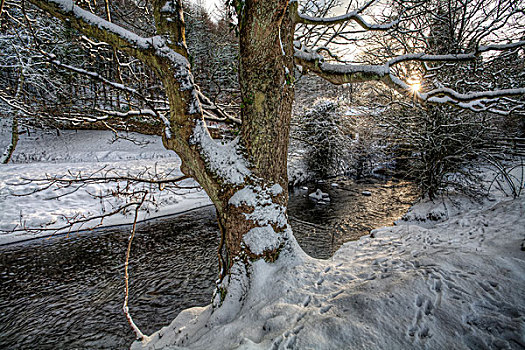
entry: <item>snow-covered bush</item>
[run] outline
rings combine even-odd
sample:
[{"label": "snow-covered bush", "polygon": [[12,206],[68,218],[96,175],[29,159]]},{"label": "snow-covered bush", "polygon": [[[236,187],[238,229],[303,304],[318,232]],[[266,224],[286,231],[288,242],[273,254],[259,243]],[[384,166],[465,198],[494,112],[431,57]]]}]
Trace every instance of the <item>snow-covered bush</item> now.
[{"label": "snow-covered bush", "polygon": [[294,118],[292,129],[289,159],[288,163],[289,167],[288,171],[290,182],[295,185],[310,180],[314,177],[321,178],[342,174],[358,178],[389,174],[392,163],[388,145],[389,139],[385,135],[384,129],[377,127],[377,121],[373,115],[377,112],[368,108],[351,108],[341,100],[320,99],[313,103],[313,107],[304,111]]},{"label": "snow-covered bush", "polygon": [[350,144],[351,135],[348,134],[349,130],[345,126],[345,121],[342,117],[344,113],[343,106],[337,101],[324,99],[315,103],[311,109],[297,119],[298,126],[294,133],[293,137],[305,144],[306,152],[305,156],[308,170],[317,176],[323,178],[340,174],[346,170],[346,159],[348,155],[347,151]]},{"label": "snow-covered bush", "polygon": [[402,175],[416,182],[422,195],[433,199],[441,193],[452,191],[460,192],[474,196],[484,193],[483,188],[483,183],[480,179],[476,170],[476,166],[485,152],[485,147],[494,135],[494,123],[491,117],[486,114],[462,112],[450,107],[436,107],[412,108],[405,107],[392,109],[380,117],[391,132],[392,151],[396,160],[396,171]]},{"label": "snow-covered bush", "polygon": [[350,143],[348,150],[347,167],[346,173],[358,179],[373,176],[386,176],[391,174],[393,163],[392,157],[389,151],[389,140],[383,129],[378,127],[374,115],[378,112],[372,109],[359,109],[351,108],[346,111],[347,122],[353,134],[353,138]]}]

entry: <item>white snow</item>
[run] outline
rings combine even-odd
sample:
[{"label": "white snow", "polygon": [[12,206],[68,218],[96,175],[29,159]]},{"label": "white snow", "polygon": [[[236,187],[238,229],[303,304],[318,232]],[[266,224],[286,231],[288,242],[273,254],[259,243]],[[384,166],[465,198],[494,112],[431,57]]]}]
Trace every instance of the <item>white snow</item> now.
[{"label": "white snow", "polygon": [[272,204],[263,206],[259,205],[255,206],[253,212],[245,215],[247,219],[253,221],[262,226],[270,224],[274,224],[281,229],[287,225],[286,208],[280,205],[274,203]]},{"label": "white snow", "polygon": [[[57,136],[55,131],[45,132],[32,131],[30,135],[22,134],[11,163],[0,166],[0,230],[11,230],[25,227],[38,229],[43,227],[54,228],[64,225],[66,217],[75,217],[79,218],[111,211],[114,207],[127,203],[123,196],[115,196],[101,206],[101,201],[91,196],[107,193],[116,190],[117,183],[92,184],[67,196],[52,199],[72,189],[49,189],[29,196],[13,197],[10,193],[27,193],[37,188],[36,184],[27,183],[24,179],[95,173],[99,176],[116,174],[147,177],[148,173],[159,177],[174,178],[182,175],[179,169],[180,161],[174,152],[165,150],[159,136],[149,136],[130,133],[129,136],[139,141],[139,145],[122,139],[112,143],[113,133],[109,131],[61,131],[61,135]],[[147,202],[140,213],[139,220],[173,214],[212,203],[202,190],[193,188],[179,189],[175,191],[161,190],[158,185],[143,184],[135,188],[148,190],[150,194],[148,199],[155,198],[156,204]],[[5,234],[0,232],[0,244],[51,234],[51,230],[38,233],[14,232]],[[132,214],[124,215],[120,214],[106,219],[101,223],[105,226],[132,222]],[[3,126],[0,130],[0,147],[6,146],[10,139],[10,129]],[[71,232],[81,228],[85,229],[99,225],[100,220],[95,220],[81,227],[77,225]],[[186,187],[193,187],[197,184],[192,180],[185,180],[180,184]],[[122,180],[118,185],[122,190],[126,184]]]},{"label": "white snow", "polygon": [[254,208],[251,213],[244,213],[245,217],[261,226],[265,226],[269,224],[274,224],[283,229],[287,225],[286,208],[278,204],[272,202],[272,198],[282,193],[282,188],[279,184],[275,184],[268,188],[262,188],[259,186],[255,186],[249,185],[237,191],[229,200],[229,204],[238,207],[242,205],[246,205]]},{"label": "white snow", "polygon": [[226,183],[233,184],[242,184],[247,176],[251,174],[249,170],[246,162],[242,156],[239,147],[239,137],[233,140],[228,142],[221,143],[212,139],[202,121],[197,121],[192,138],[192,142],[199,145],[210,169]]},{"label": "white snow", "polygon": [[[494,192],[489,199],[481,203],[451,196],[447,200],[416,204],[396,226],[378,229],[357,241],[347,243],[329,260],[317,260],[307,257],[291,238],[289,248],[283,250],[275,264],[259,260],[247,268],[237,261],[232,268],[233,274],[222,282],[228,293],[221,307],[210,306],[185,310],[168,326],[152,335],[148,343],[135,343],[131,348],[248,349],[442,349],[478,349],[491,348],[520,349],[525,347],[525,253],[519,249],[525,237],[525,197],[513,200]],[[21,177],[42,177],[45,173],[58,174],[93,171],[105,166],[136,174],[148,166],[162,173],[170,171],[177,175],[178,158],[163,149],[157,137],[134,135],[148,144],[142,147],[123,140],[109,144],[111,133],[102,131],[63,132],[61,136],[35,133],[22,135],[12,164],[0,166],[0,222],[2,227],[17,224],[22,210],[24,220],[29,226],[57,219],[70,207],[84,214],[98,207],[99,203],[86,193],[74,193],[72,199],[48,200],[53,191],[29,197],[7,197],[13,182],[19,182]],[[283,189],[273,185],[266,190],[240,189],[231,205],[253,205],[259,212],[256,216],[270,220],[285,218],[284,208],[275,208],[267,199],[280,193]],[[188,190],[180,195],[159,193],[170,211],[208,203],[204,193]],[[267,235],[271,225],[260,223],[261,227],[246,236],[244,241],[249,247],[274,246],[291,233],[288,227],[280,236]],[[19,239],[24,235],[11,234],[2,236],[3,242]],[[90,188],[92,192],[107,190],[101,186]],[[123,216],[117,222],[131,220]],[[30,185],[23,185],[20,190],[29,189]]]},{"label": "white snow", "polygon": [[268,225],[261,227],[256,227],[250,230],[243,238],[243,242],[245,243],[252,253],[261,254],[265,251],[270,251],[274,249],[278,248],[282,241],[282,237],[276,233],[270,225]]},{"label": "white snow", "polygon": [[253,207],[257,205],[266,205],[272,203],[271,199],[265,192],[264,195],[261,186],[247,186],[237,191],[230,199],[228,203],[237,207],[244,205],[252,206]]},{"label": "white snow", "polygon": [[253,186],[249,185],[236,192],[229,200],[229,204],[233,205],[237,207],[244,204],[250,206],[263,205],[267,205],[272,203],[271,196],[275,196],[279,195],[283,191],[282,187],[278,184],[274,184],[269,188],[263,189],[259,186]]},{"label": "white snow", "polygon": [[163,13],[174,13],[176,9],[174,6],[174,2],[172,1],[166,1],[162,8],[161,8],[160,12]]},{"label": "white snow", "polygon": [[325,193],[320,190],[321,189],[316,189],[316,191],[309,194],[309,198],[315,201],[330,201],[330,198],[328,193]]},{"label": "white snow", "polygon": [[427,219],[429,212],[440,212],[443,202],[416,204],[404,221],[395,226],[378,229],[357,241],[347,243],[329,260],[317,260],[306,257],[299,251],[294,259],[289,254],[282,254],[276,263],[256,262],[250,267],[249,280],[239,280],[231,297],[218,309],[211,307],[185,309],[171,324],[153,335],[147,344],[135,343],[131,348],[212,349],[475,349],[503,348],[508,349],[522,349],[525,345],[525,300],[522,295],[525,285],[525,254],[519,247],[525,236],[525,197],[512,200],[500,195],[480,204],[461,197],[451,197],[446,212],[438,221]]}]

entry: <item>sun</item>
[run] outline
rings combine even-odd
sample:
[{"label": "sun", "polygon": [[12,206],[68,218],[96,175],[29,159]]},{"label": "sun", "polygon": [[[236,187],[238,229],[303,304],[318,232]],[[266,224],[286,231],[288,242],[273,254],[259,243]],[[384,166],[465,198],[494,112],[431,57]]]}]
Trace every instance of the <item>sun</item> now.
[{"label": "sun", "polygon": [[411,89],[413,93],[417,93],[421,88],[421,83],[419,82],[415,82],[410,85],[411,87]]},{"label": "sun", "polygon": [[407,81],[411,89],[414,94],[420,91],[421,87],[421,80],[416,76],[411,76]]}]

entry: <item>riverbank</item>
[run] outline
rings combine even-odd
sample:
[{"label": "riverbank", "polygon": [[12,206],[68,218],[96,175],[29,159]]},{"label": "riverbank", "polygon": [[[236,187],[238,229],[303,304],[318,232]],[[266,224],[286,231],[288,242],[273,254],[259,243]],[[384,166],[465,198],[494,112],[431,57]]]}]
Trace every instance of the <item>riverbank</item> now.
[{"label": "riverbank", "polygon": [[[129,235],[129,226],[108,227],[110,220],[105,220],[95,231],[66,236],[58,234],[48,239],[40,239],[49,232],[29,233],[12,233],[3,237],[13,244],[1,246],[0,283],[5,296],[0,302],[4,312],[0,319],[0,348],[18,349],[35,348],[118,349],[127,348],[134,338],[122,312],[123,288],[123,263]],[[216,251],[219,237],[213,208],[207,207],[161,219],[161,212],[142,213],[143,222],[138,225],[130,262],[131,281],[130,306],[134,319],[144,332],[150,333],[169,323],[181,311],[194,305],[206,305],[211,299],[218,266]],[[368,233],[369,229],[391,223],[402,215],[414,200],[410,183],[378,181],[358,183],[340,177],[325,183],[310,183],[294,189],[290,195],[289,213],[295,236],[305,251],[318,258],[329,259],[342,243]],[[122,171],[140,173],[144,167],[164,169],[170,164],[177,164],[178,160],[157,141],[146,136],[131,134],[139,144],[124,140],[111,143],[112,135],[109,131],[65,131],[58,135],[49,133],[24,135],[15,157],[15,163],[2,167],[3,190],[29,191],[30,184],[19,186],[8,185],[23,176],[61,175],[81,171],[85,173],[109,166]],[[19,209],[23,211],[22,217],[28,227],[37,223],[41,215],[55,215],[69,211],[69,206],[78,201],[76,209],[85,214],[92,210],[100,209],[100,203],[85,191],[73,193],[73,198],[48,199],[58,191],[48,191],[25,197],[4,197],[0,204],[5,209],[0,214],[18,224]],[[164,209],[171,213],[184,210],[191,204],[183,192]],[[309,199],[309,194],[317,189],[329,194],[331,201],[322,204]],[[129,223],[132,218],[123,215],[112,218],[117,225]],[[91,187],[90,193],[100,193],[105,187]],[[15,243],[25,238],[34,239],[20,244]],[[162,191],[163,199],[169,195]]]},{"label": "riverbank", "polygon": [[[31,182],[30,179],[41,179],[67,175],[74,176],[106,176],[151,177],[160,175],[175,178],[182,175],[179,169],[180,160],[174,153],[165,149],[159,137],[134,133],[124,134],[128,138],[115,139],[114,134],[106,130],[63,130],[58,136],[55,130],[46,131],[37,129],[21,135],[11,163],[0,166],[0,232],[0,245],[41,237],[48,236],[72,220],[103,215],[129,202],[125,196],[111,195],[126,187],[126,181],[106,183],[93,183],[76,190],[76,187],[52,186],[46,189],[46,183]],[[144,203],[139,213],[139,221],[171,215],[212,204],[206,194],[198,188],[193,180],[185,180],[181,184],[182,188],[167,190],[155,184],[144,184],[135,186],[133,190],[148,191],[149,200]],[[59,233],[75,232],[94,228],[128,224],[133,221],[132,210],[102,219],[96,219],[58,230]],[[9,128],[1,128],[0,143],[9,141]],[[111,194],[102,200],[100,196]]]},{"label": "riverbank", "polygon": [[[159,137],[132,133],[122,134],[124,138],[116,139],[114,134],[107,130],[64,130],[57,134],[55,130],[34,129],[20,135],[20,139],[11,163],[0,165],[0,246],[57,234],[75,233],[130,224],[133,220],[133,210],[103,218],[96,218],[129,203],[130,198],[116,194],[128,187],[125,180],[119,181],[90,183],[84,187],[73,184],[70,188],[58,183],[46,189],[48,182],[31,182],[30,179],[62,177],[118,176],[152,178],[163,176],[174,178],[182,175],[179,169],[180,161],[174,152],[165,150]],[[356,183],[349,179],[337,178],[325,183],[311,183],[292,189],[291,196],[295,198],[290,202],[292,226],[299,226],[300,233],[306,231],[308,225],[313,227],[321,225],[321,229],[313,229],[308,236],[309,241],[315,236],[320,245],[308,253],[316,257],[329,258],[342,243],[367,233],[370,229],[390,224],[404,213],[417,197],[416,191],[409,182],[378,181]],[[132,191],[148,191],[148,199],[140,208],[138,222],[174,215],[211,204],[209,199],[193,180],[184,180],[181,184],[182,188],[163,188],[155,184],[134,184]],[[319,204],[309,200],[307,195],[320,188],[333,199],[330,203]],[[9,139],[9,128],[0,128],[0,149]],[[82,220],[90,216],[95,219],[59,229],[73,220]],[[372,196],[361,195],[364,190]],[[109,194],[104,200],[98,197]],[[296,236],[301,243],[304,237]],[[354,214],[347,215],[348,210]]]},{"label": "riverbank", "polygon": [[[148,344],[135,344],[134,348],[176,346],[194,349],[225,348],[258,349],[279,348],[316,349],[379,349],[502,348],[519,349],[525,347],[525,302],[521,296],[525,286],[525,259],[520,247],[525,236],[525,203],[523,198],[511,200],[497,193],[482,203],[473,202],[461,197],[449,197],[446,201],[426,202],[415,205],[397,226],[378,229],[357,241],[344,244],[330,260],[315,260],[303,254],[299,248],[294,259],[283,257],[276,264],[256,263],[249,291],[240,300],[232,295],[220,312],[213,312],[210,306],[188,309],[181,312],[171,325],[153,334]],[[31,191],[36,187],[22,179],[63,174],[68,171],[87,173],[110,167],[131,175],[142,174],[146,169],[178,176],[178,160],[172,153],[165,151],[157,138],[137,134],[134,143],[127,140],[111,141],[111,133],[99,131],[82,132],[80,137],[75,131],[56,134],[24,134],[12,164],[0,167],[0,226],[10,230],[50,223],[56,227],[75,212],[81,215],[95,214],[123,202],[118,196],[104,208],[95,194],[114,189],[107,184],[88,188],[85,192],[76,191],[66,198],[60,196],[65,189],[48,189],[31,196],[9,197],[10,190]],[[166,193],[155,185],[146,189],[159,196],[163,207],[145,207],[140,219],[191,206],[206,203],[207,197],[195,188]],[[296,217],[314,232],[319,223],[311,217]],[[23,239],[26,233],[13,232],[0,237],[10,242]],[[102,223],[129,223],[133,218],[122,214]],[[141,262],[141,267],[155,273],[159,266]],[[169,285],[169,293],[180,291],[180,285]],[[78,255],[85,259],[92,257],[82,249]],[[160,244],[159,247],[179,248],[177,244]],[[147,298],[157,295],[155,290],[146,292]],[[99,342],[102,330],[92,335]],[[44,235],[43,231],[29,234],[33,237]],[[165,252],[165,256],[177,256],[177,252]],[[148,333],[155,326],[142,327]],[[135,315],[142,314],[139,308],[133,310]],[[119,249],[125,247],[126,234]],[[87,282],[78,287],[84,292]],[[39,269],[47,271],[48,262]],[[71,279],[69,271],[60,272]],[[8,272],[5,279],[14,280]],[[60,326],[67,331],[71,325]],[[205,251],[215,253],[214,247]],[[194,232],[189,228],[183,232]]]}]

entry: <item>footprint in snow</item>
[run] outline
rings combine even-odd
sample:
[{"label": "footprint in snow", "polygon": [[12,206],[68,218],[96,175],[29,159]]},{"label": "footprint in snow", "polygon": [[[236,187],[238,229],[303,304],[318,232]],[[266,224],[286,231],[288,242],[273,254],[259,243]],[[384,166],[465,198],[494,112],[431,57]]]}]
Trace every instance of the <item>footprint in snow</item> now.
[{"label": "footprint in snow", "polygon": [[306,296],[302,303],[303,306],[306,307],[308,306],[311,300],[311,298],[308,294],[308,296]]},{"label": "footprint in snow", "polygon": [[296,327],[292,330],[286,331],[283,335],[279,337],[274,340],[271,347],[270,348],[271,350],[286,349],[294,349],[297,337],[297,334],[305,327],[302,325]]},{"label": "footprint in snow", "polygon": [[485,292],[494,295],[499,293],[497,291],[498,283],[490,281],[482,281],[478,282],[478,284]]},{"label": "footprint in snow", "polygon": [[320,313],[323,314],[329,311],[332,307],[332,305],[324,305],[326,306],[322,306],[320,309]]},{"label": "footprint in snow", "polygon": [[318,287],[322,285],[324,281],[325,277],[324,279],[324,276],[322,276],[317,280],[316,284]]},{"label": "footprint in snow", "polygon": [[411,337],[416,337],[421,340],[424,340],[431,336],[429,331],[429,327],[424,322],[425,318],[431,315],[434,308],[434,306],[429,299],[422,295],[418,295],[415,301],[416,309],[414,317],[412,324],[408,330],[407,334]]}]

